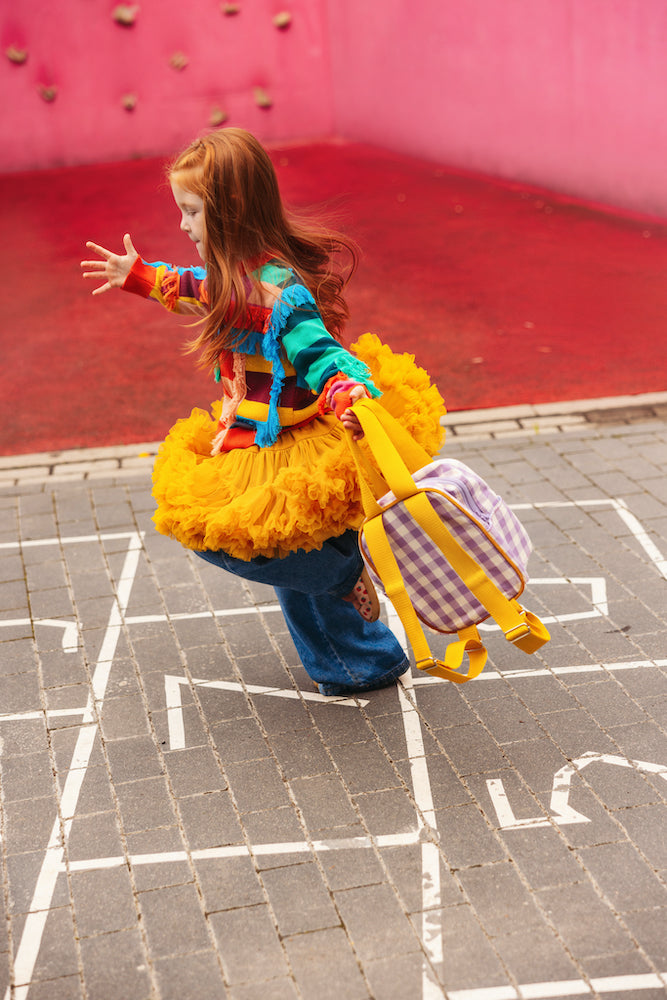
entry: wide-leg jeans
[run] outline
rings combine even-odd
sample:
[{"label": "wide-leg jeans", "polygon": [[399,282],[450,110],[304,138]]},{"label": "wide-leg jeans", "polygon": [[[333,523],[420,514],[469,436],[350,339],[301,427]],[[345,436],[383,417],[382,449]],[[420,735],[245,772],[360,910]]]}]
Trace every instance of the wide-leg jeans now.
[{"label": "wide-leg jeans", "polygon": [[364,620],[351,602],[342,599],[351,593],[361,573],[363,562],[358,548],[356,531],[350,530],[339,537],[330,539],[319,550],[294,552],[283,558],[257,557],[249,561],[239,560],[221,551],[204,550],[195,553],[205,560],[245,579],[273,586],[303,666],[324,695],[344,695],[388,686],[409,668],[409,664],[404,651],[391,630],[381,621],[371,623]]}]

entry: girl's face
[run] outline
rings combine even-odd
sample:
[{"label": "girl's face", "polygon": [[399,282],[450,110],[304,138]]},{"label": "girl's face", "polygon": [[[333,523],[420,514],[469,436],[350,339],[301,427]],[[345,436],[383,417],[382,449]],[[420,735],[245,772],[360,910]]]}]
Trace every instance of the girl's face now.
[{"label": "girl's face", "polygon": [[205,239],[206,235],[203,200],[192,192],[180,186],[172,176],[170,183],[174,199],[181,212],[180,229],[187,234],[195,244],[201,260],[205,260]]}]

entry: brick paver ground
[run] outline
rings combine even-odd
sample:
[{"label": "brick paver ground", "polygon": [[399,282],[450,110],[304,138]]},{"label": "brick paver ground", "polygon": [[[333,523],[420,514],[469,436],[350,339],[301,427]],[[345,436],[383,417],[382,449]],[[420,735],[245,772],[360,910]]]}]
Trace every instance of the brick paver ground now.
[{"label": "brick paver ground", "polygon": [[526,604],[548,621],[553,641],[532,658],[518,652],[493,631],[486,631],[491,658],[481,678],[462,688],[423,676],[359,699],[324,699],[316,693],[300,665],[271,591],[224,575],[151,530],[150,446],[3,459],[0,469],[0,862],[0,998],[39,1000],[365,1000],[496,1000],[566,996],[663,997],[667,987],[667,446],[664,396],[538,410],[527,408],[453,416],[445,452],[469,463],[515,506],[536,544]]}]

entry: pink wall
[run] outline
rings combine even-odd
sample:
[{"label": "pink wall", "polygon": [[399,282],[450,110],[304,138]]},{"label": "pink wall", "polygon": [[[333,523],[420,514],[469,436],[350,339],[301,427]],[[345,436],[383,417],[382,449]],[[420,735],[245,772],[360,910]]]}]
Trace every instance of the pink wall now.
[{"label": "pink wall", "polygon": [[[111,18],[116,0],[33,0],[28,5],[14,1],[0,20],[0,171],[169,154],[207,127],[214,107],[226,110],[230,122],[248,127],[268,142],[336,135],[418,155],[455,166],[528,182],[626,208],[667,216],[667,187],[662,166],[667,162],[667,116],[663,110],[667,85],[667,4],[656,0],[238,0],[239,14],[225,17],[219,0],[142,0],[133,27],[122,27]],[[10,45],[27,49],[28,61],[18,66],[2,55]],[[271,109],[257,108],[253,91],[262,85],[274,100]],[[286,8],[293,18],[284,31],[273,25],[273,15]],[[179,51],[188,56],[188,66],[180,72],[169,66],[170,56]],[[58,87],[56,99],[47,104],[37,92],[40,84]],[[136,94],[135,111],[127,112],[120,103],[125,94]]]},{"label": "pink wall", "polygon": [[[138,0],[135,24],[123,27],[111,17],[120,0],[4,0],[0,25],[0,171],[122,159],[173,152],[208,127],[212,110],[221,107],[235,124],[242,124],[267,139],[329,136],[333,129],[330,79],[323,0],[238,0],[239,13],[226,17],[221,0]],[[258,108],[253,91],[261,85],[274,101],[271,109]],[[282,30],[273,23],[273,16],[287,8],[292,12],[292,24]],[[12,63],[5,55],[11,45],[28,52],[25,64]],[[179,51],[188,56],[188,66],[179,72],[170,65],[170,58]],[[44,101],[37,90],[42,84],[59,88],[52,104]],[[120,102],[127,93],[136,95],[136,109],[127,112]]]},{"label": "pink wall", "polygon": [[493,175],[523,180],[590,199],[667,216],[667,113],[667,4],[662,0],[411,0],[329,0],[335,124],[340,134]]}]

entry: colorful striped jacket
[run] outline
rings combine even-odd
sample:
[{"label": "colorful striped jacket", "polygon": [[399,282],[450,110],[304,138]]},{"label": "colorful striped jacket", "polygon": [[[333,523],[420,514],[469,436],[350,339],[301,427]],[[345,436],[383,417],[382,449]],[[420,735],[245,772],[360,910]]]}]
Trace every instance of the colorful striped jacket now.
[{"label": "colorful striped jacket", "polygon": [[[248,305],[242,328],[233,328],[231,349],[221,351],[216,378],[221,381],[225,396],[216,450],[252,445],[267,446],[274,444],[283,428],[296,426],[312,420],[322,409],[322,396],[328,383],[337,375],[364,384],[373,397],[380,394],[373,384],[367,367],[332,337],[325,328],[313,296],[291,269],[270,260],[254,273],[259,280],[279,288],[280,292],[272,307]],[[205,267],[180,268],[161,262],[148,263],[139,257],[123,285],[124,289],[155,300],[173,312],[204,314],[208,307]]]}]

